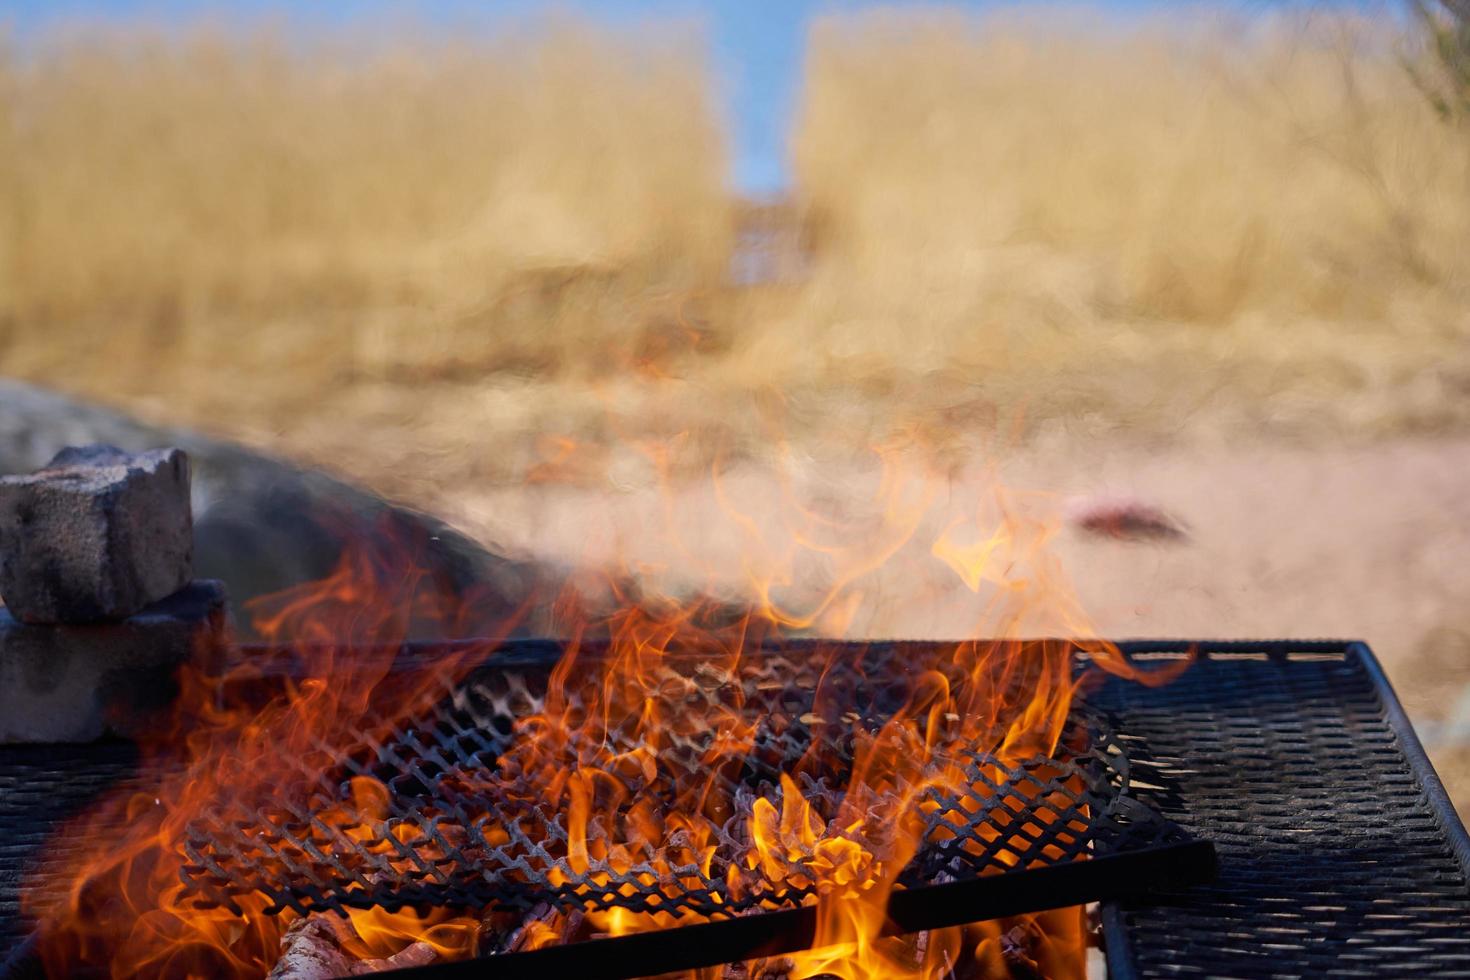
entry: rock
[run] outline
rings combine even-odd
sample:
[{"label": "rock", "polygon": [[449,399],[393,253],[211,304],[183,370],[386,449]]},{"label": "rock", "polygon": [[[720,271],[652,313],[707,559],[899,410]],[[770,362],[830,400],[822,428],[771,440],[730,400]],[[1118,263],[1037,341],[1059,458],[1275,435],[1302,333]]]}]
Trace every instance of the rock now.
[{"label": "rock", "polygon": [[135,736],[172,702],[177,689],[176,669],[188,660],[211,672],[222,665],[228,633],[225,590],[221,582],[196,580],[184,589],[120,622],[88,625],[40,625],[20,622],[0,607],[0,743],[87,742],[106,735]]},{"label": "rock", "polygon": [[192,526],[188,457],[179,449],[155,450],[133,455],[108,445],[64,449],[44,468],[33,474],[0,478],[0,597],[15,618],[31,624],[84,623],[123,619],[176,592],[188,582],[192,573]]},{"label": "rock", "polygon": [[[64,445],[101,441],[134,452],[162,445],[182,447],[189,456],[195,537],[194,575],[224,581],[237,608],[246,611],[250,600],[330,575],[345,549],[364,539],[383,541],[385,532],[408,545],[409,559],[426,573],[419,586],[423,607],[460,608],[466,612],[450,621],[429,619],[411,624],[410,639],[433,640],[498,631],[522,609],[531,608],[512,635],[543,635],[550,627],[549,606],[566,574],[565,570],[493,552],[434,517],[395,504],[320,471],[295,466],[278,458],[182,428],[151,425],[103,407],[0,377],[0,475],[27,473],[45,465]],[[256,639],[247,610],[235,625],[241,639]]]}]

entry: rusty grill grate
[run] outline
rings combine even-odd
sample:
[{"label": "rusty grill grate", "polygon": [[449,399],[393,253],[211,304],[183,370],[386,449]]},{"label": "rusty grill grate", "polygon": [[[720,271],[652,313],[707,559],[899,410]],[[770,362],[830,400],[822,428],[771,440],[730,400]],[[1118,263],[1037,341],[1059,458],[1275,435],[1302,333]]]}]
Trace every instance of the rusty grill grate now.
[{"label": "rusty grill grate", "polygon": [[[658,780],[620,773],[628,799],[676,797],[686,779],[711,779],[734,808],[718,827],[711,861],[660,866],[650,847],[625,854],[621,869],[595,857],[581,874],[568,858],[568,829],[559,807],[548,806],[514,761],[520,720],[543,709],[550,662],[547,656],[502,655],[455,684],[426,712],[381,730],[367,723],[355,737],[300,762],[301,784],[271,799],[209,812],[190,827],[184,885],[195,902],[232,907],[243,893],[268,895],[274,911],[342,911],[348,908],[449,907],[531,909],[543,903],[584,910],[619,908],[719,920],[809,904],[817,886],[801,876],[732,891],[726,869],[749,850],[746,829],[753,800],[775,795],[780,772],[799,769],[799,790],[823,821],[832,820],[845,793],[855,733],[876,731],[908,698],[918,645],[843,646],[840,663],[799,647],[746,658],[735,675],[716,675],[694,659],[667,662],[666,708],[696,718],[734,702],[755,727],[742,764],[711,774],[701,761],[716,734],[700,726],[672,735],[658,754]],[[994,910],[996,915],[1089,900],[1112,892],[1142,888],[1161,875],[1180,882],[1209,872],[1210,853],[1133,795],[1128,757],[1104,716],[1075,707],[1058,756],[1001,766],[979,739],[944,761],[964,767],[967,790],[923,792],[927,831],[921,849],[899,879],[910,899],[943,883],[1006,879],[987,899],[1018,906]],[[354,802],[353,778],[368,777],[388,790],[368,814]],[[1035,877],[1038,870],[1108,864],[1092,877]],[[589,844],[628,836],[594,818],[587,828]],[[620,753],[638,747],[616,728],[608,736]],[[1135,853],[1151,856],[1130,873],[1116,864]],[[1032,875],[1038,888],[1015,887]],[[857,839],[876,851],[882,842]]]}]

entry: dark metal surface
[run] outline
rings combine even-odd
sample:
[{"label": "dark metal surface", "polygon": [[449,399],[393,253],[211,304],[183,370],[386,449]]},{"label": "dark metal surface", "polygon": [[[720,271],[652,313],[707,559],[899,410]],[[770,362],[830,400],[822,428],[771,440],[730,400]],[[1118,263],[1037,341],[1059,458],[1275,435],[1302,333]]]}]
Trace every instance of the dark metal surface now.
[{"label": "dark metal surface", "polygon": [[[627,980],[790,953],[811,948],[816,935],[819,910],[814,905],[608,939],[595,939],[484,959],[451,962],[382,974],[397,980],[466,980],[489,977],[495,980],[544,980],[549,977],[597,977],[606,980]],[[1196,841],[1038,868],[1021,874],[981,876],[947,884],[895,891],[889,903],[885,935],[897,935],[1085,903],[1100,887],[1112,894],[1134,894],[1208,879],[1214,872],[1214,852],[1208,842]]]},{"label": "dark metal surface", "polygon": [[[1470,843],[1372,657],[1363,646],[1344,642],[1200,644],[1201,660],[1171,685],[1153,689],[1113,680],[1088,696],[1091,702],[1111,711],[1130,740],[1134,785],[1167,815],[1217,846],[1222,871],[1214,884],[1171,890],[1163,900],[1104,905],[1109,972],[1113,978],[1195,976],[1225,977],[1470,976]],[[131,755],[123,745],[70,748],[0,747],[0,962],[18,945],[28,926],[17,917],[19,869],[39,857],[58,819],[130,769]],[[1123,643],[1140,662],[1177,655],[1187,643]]]},{"label": "dark metal surface", "polygon": [[[1103,907],[1109,974],[1113,978],[1200,977],[1470,977],[1470,842],[1371,652],[1361,643],[1261,643],[1206,645],[1198,662],[1170,686],[1146,690],[1113,681],[1091,696],[1094,703],[1114,711],[1128,737],[1138,791],[1181,825],[1216,844],[1221,870],[1212,883]],[[1141,661],[1179,655],[1181,644],[1148,643],[1124,646]]]},{"label": "dark metal surface", "polygon": [[[186,896],[202,904],[230,907],[242,894],[263,893],[279,908],[307,912],[350,908],[455,907],[529,910],[545,902],[568,910],[623,909],[730,919],[758,911],[797,907],[817,893],[816,881],[797,872],[773,882],[746,875],[741,889],[731,888],[727,871],[750,852],[751,804],[776,795],[778,775],[795,772],[802,796],[829,829],[881,855],[883,843],[856,835],[892,829],[886,820],[836,830],[858,731],[877,732],[936,663],[955,670],[955,686],[970,682],[943,647],[888,643],[768,650],[742,659],[734,674],[712,671],[703,658],[665,658],[657,680],[658,715],[696,722],[662,732],[655,778],[635,766],[602,774],[623,784],[616,810],[588,823],[588,866],[573,863],[566,814],[545,799],[544,773],[521,771],[522,720],[544,709],[548,664],[512,665],[498,657],[449,689],[436,706],[385,729],[365,721],[361,735],[323,750],[325,762],[292,790],[265,801],[235,800],[194,822],[187,843]],[[1079,710],[1057,756],[1003,764],[986,747],[1000,741],[995,730],[965,737],[942,761],[963,771],[956,787],[918,790],[927,830],[923,845],[901,879],[911,892],[938,881],[994,876],[970,897],[998,915],[1091,900],[1150,883],[1122,860],[1134,851],[1188,844],[1188,839],[1129,793],[1127,752],[1104,720]],[[630,833],[635,808],[659,799],[658,812],[678,811],[693,799],[727,801],[703,865],[676,856],[683,845]],[[711,771],[712,720],[733,713],[754,732],[739,756]],[[1056,880],[1066,889],[1038,892],[1021,882],[1037,868],[1083,863],[1103,854],[1121,859]],[[619,724],[589,736],[615,758],[647,750],[639,730]],[[366,776],[387,793],[371,814],[357,811],[349,786]],[[554,754],[555,769],[587,764],[580,731]],[[569,685],[565,693],[577,713],[601,715],[586,698],[602,689],[594,670],[585,693]],[[1025,705],[1033,695],[1025,673],[1005,674],[1009,702]],[[862,801],[862,812],[885,813],[905,797],[893,794]],[[601,841],[626,853],[624,868],[596,855]],[[1205,868],[1181,854],[1178,875]],[[1055,654],[1064,668],[1070,651],[1057,646]]]},{"label": "dark metal surface", "polygon": [[[21,891],[29,875],[43,870],[38,861],[45,854],[63,859],[70,850],[82,850],[86,842],[56,836],[62,822],[75,815],[102,792],[134,772],[137,751],[127,743],[100,743],[86,746],[0,746],[0,963],[4,963],[29,934],[30,926],[21,909]],[[29,884],[54,884],[43,879]]]}]

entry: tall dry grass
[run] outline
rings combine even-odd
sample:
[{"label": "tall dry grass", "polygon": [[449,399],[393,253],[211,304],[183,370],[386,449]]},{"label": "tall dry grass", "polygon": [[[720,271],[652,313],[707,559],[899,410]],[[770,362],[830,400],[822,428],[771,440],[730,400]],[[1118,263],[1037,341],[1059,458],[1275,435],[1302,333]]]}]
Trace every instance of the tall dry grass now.
[{"label": "tall dry grass", "polygon": [[307,36],[285,29],[76,28],[0,54],[0,320],[8,324],[7,367],[34,374],[116,370],[131,362],[178,362],[194,369],[231,357],[288,368],[301,380],[322,381],[334,372],[456,365],[480,373],[579,345],[625,325],[646,294],[692,289],[722,273],[729,232],[723,138],[705,79],[699,32],[677,24],[622,35],[558,18],[455,39],[423,32],[394,38]]},{"label": "tall dry grass", "polygon": [[1156,322],[1215,329],[1250,318],[1270,318],[1277,343],[1290,346],[1299,325],[1316,321],[1341,325],[1343,344],[1361,327],[1384,328],[1410,341],[1462,329],[1470,270],[1470,140],[1445,125],[1402,66],[1414,40],[1388,21],[1321,15],[1242,20],[1196,7],[1189,14],[1126,25],[1074,11],[983,16],[900,10],[826,18],[813,31],[794,151],[800,189],[823,260],[845,287],[831,289],[819,307],[845,294],[870,339],[888,335],[903,350],[932,343],[941,358],[971,343],[1059,323],[1084,334],[1089,324]]},{"label": "tall dry grass", "polygon": [[1341,14],[1234,16],[1207,9],[1121,21],[1069,7],[984,14],[909,7],[821,18],[811,33],[791,149],[796,180],[788,207],[761,212],[766,241],[784,243],[773,278],[752,284],[730,276],[738,202],[729,190],[721,115],[698,30],[670,24],[622,34],[563,19],[449,39],[411,31],[392,41],[276,31],[84,29],[0,53],[0,353],[4,370],[237,433],[258,424],[273,443],[384,479],[358,449],[392,431],[412,435],[386,466],[447,478],[517,479],[541,464],[544,433],[608,442],[648,430],[769,439],[737,406],[756,388],[784,391],[794,426],[819,439],[869,440],[912,416],[958,431],[1024,406],[1032,418],[1079,417],[1174,432],[1211,412],[1235,432],[1331,422],[1338,432],[1441,430],[1470,422],[1470,134],[1442,119],[1403,64],[1433,56],[1407,23]]}]

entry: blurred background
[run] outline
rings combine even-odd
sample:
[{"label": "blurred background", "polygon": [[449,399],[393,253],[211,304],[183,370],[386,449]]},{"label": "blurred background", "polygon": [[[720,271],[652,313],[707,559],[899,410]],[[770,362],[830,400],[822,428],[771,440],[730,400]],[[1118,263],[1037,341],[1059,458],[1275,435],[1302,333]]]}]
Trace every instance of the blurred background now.
[{"label": "blurred background", "polygon": [[[728,500],[802,499],[804,516],[845,514],[883,478],[874,450],[902,446],[962,504],[996,482],[1041,492],[1060,516],[1047,543],[1071,577],[1092,629],[1109,636],[1363,636],[1377,648],[1462,809],[1470,799],[1470,2],[955,4],[707,2],[319,4],[12,0],[0,10],[0,365],[0,470],[29,468],[66,441],[190,439],[205,467],[236,443],[256,468],[277,464],[441,518],[485,552],[556,570],[610,562],[677,592],[682,568],[737,564],[741,534],[713,526]],[[915,556],[873,585],[874,611],[843,626],[867,635],[952,636],[967,624]],[[210,571],[234,576],[245,544],[283,520],[275,497],[217,548]],[[228,467],[212,498],[229,499],[250,482]]]}]

